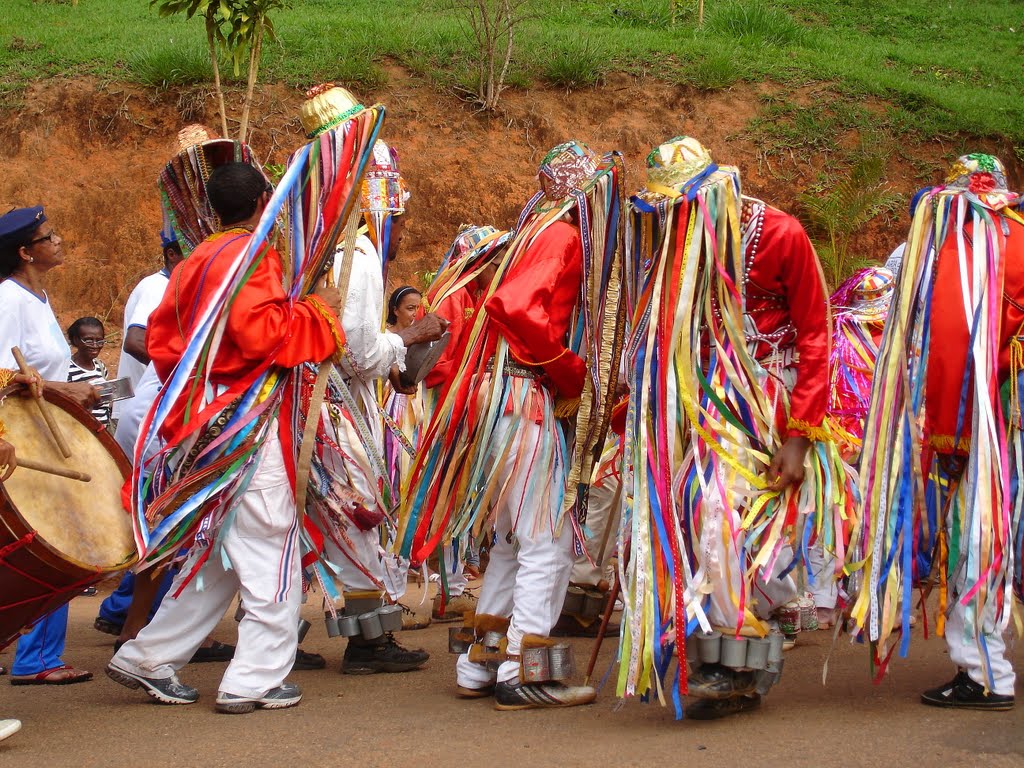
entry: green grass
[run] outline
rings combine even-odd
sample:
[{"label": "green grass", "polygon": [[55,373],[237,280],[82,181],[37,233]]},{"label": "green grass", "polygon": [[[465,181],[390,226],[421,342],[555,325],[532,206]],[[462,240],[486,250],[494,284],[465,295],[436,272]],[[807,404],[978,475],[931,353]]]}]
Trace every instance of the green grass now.
[{"label": "green grass", "polygon": [[[533,17],[522,27],[512,79],[518,85],[544,80],[562,87],[588,87],[612,69],[641,72],[706,89],[724,89],[744,80],[770,79],[785,86],[827,81],[834,97],[855,105],[871,98],[891,103],[882,124],[926,138],[960,132],[984,136],[1008,136],[1020,145],[1024,140],[1024,3],[1006,0],[707,0],[704,28],[696,27],[696,0],[679,0],[678,24],[670,26],[670,0],[533,0]],[[146,0],[81,0],[77,3],[0,0],[0,91],[12,91],[34,77],[84,73],[135,80],[152,85],[188,84],[204,77],[202,24],[198,20],[159,19]],[[281,43],[266,45],[264,78],[302,85],[329,78],[366,88],[384,83],[381,61],[390,57],[445,86],[471,82],[473,45],[464,26],[443,0],[294,0],[292,8],[275,17]]]}]

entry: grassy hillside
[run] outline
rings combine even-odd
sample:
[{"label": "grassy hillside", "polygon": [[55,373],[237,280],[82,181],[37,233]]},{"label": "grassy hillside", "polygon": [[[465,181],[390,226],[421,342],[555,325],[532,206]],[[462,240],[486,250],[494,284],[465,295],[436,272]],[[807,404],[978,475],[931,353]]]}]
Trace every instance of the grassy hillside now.
[{"label": "grassy hillside", "polygon": [[[828,104],[803,105],[829,111],[833,121],[865,121],[864,127],[928,138],[961,131],[980,136],[1003,136],[1024,145],[1024,4],[1016,0],[758,0],[707,0],[705,26],[697,28],[694,0],[680,0],[676,26],[670,25],[669,0],[533,0],[533,17],[523,27],[512,83],[524,87],[538,80],[570,88],[595,84],[610,70],[627,70],[712,90],[726,88],[741,80],[769,79],[788,87],[826,82]],[[142,0],[0,0],[0,85],[9,100],[29,78],[85,73],[157,86],[195,84],[209,78],[201,22],[161,18]],[[378,63],[388,56],[447,87],[469,83],[471,53],[468,33],[446,0],[293,0],[292,8],[276,16],[280,43],[266,47],[265,78],[304,86],[327,78],[364,86],[379,86],[386,76]],[[774,105],[775,140],[785,141],[784,130],[802,130],[790,104]],[[883,100],[886,107],[864,112],[863,104]],[[805,128],[828,133],[828,122]]]}]

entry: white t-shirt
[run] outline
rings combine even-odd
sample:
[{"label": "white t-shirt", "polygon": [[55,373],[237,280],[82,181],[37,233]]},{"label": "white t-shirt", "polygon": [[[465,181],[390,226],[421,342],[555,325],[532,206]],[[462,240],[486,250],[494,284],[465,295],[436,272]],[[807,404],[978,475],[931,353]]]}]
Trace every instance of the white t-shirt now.
[{"label": "white t-shirt", "polygon": [[[127,300],[124,315],[124,336],[133,327],[147,328],[149,316],[158,306],[164,294],[169,281],[169,274],[162,270],[142,279],[133,290]],[[125,351],[122,346],[117,369],[118,378],[129,378],[135,390],[147,366]]]},{"label": "white t-shirt", "polygon": [[38,371],[45,381],[67,382],[71,355],[71,351],[47,298],[41,299],[14,279],[9,278],[0,283],[0,367],[18,370],[18,366],[11,351],[12,347],[18,346],[29,364]]}]

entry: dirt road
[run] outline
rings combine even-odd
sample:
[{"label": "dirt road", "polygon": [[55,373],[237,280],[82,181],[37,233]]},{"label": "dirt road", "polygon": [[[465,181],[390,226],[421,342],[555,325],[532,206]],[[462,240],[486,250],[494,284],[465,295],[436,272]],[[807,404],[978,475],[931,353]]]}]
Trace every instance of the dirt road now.
[{"label": "dirt road", "polygon": [[[918,705],[918,691],[952,676],[942,641],[915,636],[910,660],[897,660],[883,684],[871,685],[866,650],[841,640],[832,652],[827,686],[820,681],[831,638],[823,632],[802,635],[799,646],[787,655],[786,674],[759,711],[712,723],[674,720],[671,709],[631,700],[621,705],[609,682],[594,706],[556,711],[497,712],[488,700],[462,701],[453,696],[453,658],[446,653],[447,624],[403,634],[405,644],[425,647],[434,655],[426,668],[410,674],[355,677],[338,674],[343,642],[326,638],[316,604],[304,606],[304,615],[315,623],[303,647],[327,657],[327,670],[292,674],[306,694],[298,708],[240,716],[216,715],[212,706],[223,664],[188,666],[181,676],[203,693],[199,704],[185,707],[155,706],[142,694],[117,686],[101,673],[111,653],[111,638],[91,629],[100,598],[81,597],[72,603],[66,661],[96,672],[94,682],[66,687],[13,687],[0,678],[0,717],[19,717],[24,730],[0,745],[0,766],[195,768],[265,766],[292,768],[316,766],[450,766],[472,768],[567,766],[746,766],[750,768],[820,766],[1024,766],[1024,703],[1011,713],[955,713]],[[218,638],[233,641],[236,626],[228,616],[218,630]],[[607,642],[598,668],[603,673],[612,661],[615,642]],[[590,641],[577,640],[577,659],[586,662]],[[1018,647],[1013,655],[1020,669],[1024,655]],[[10,665],[9,650],[0,659]]]}]

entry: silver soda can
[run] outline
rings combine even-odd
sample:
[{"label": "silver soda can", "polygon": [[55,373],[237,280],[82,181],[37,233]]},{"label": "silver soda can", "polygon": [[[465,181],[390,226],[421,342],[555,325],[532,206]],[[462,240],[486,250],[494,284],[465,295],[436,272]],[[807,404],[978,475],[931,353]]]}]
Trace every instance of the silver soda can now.
[{"label": "silver soda can", "polygon": [[341,634],[339,626],[339,617],[335,616],[332,616],[330,612],[325,612],[325,624],[328,637],[336,637]]},{"label": "silver soda can", "polygon": [[311,626],[310,622],[304,619],[300,618],[298,624],[298,641],[299,643],[303,642]]}]

